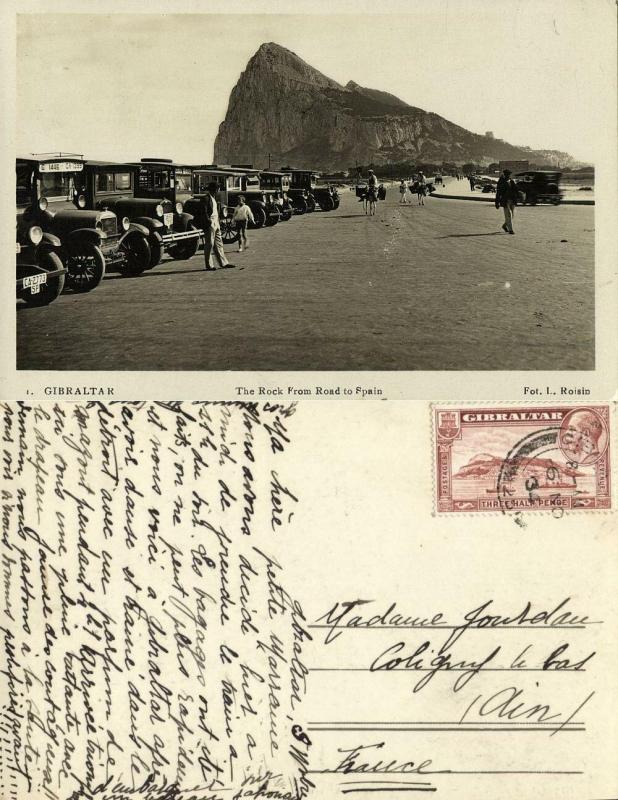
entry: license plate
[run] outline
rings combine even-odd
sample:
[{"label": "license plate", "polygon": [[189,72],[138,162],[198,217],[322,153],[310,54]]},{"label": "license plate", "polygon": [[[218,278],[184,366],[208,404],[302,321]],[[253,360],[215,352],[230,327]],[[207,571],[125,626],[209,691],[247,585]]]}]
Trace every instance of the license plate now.
[{"label": "license plate", "polygon": [[21,251],[21,246],[19,242],[17,242],[16,245],[16,253],[20,253]]},{"label": "license plate", "polygon": [[164,216],[164,223],[167,227],[171,227],[173,224],[173,217],[174,217],[173,213],[165,213]]},{"label": "license plate", "polygon": [[23,279],[23,288],[30,288],[30,294],[36,294],[40,292],[40,286],[47,283],[47,274],[37,274],[32,276],[28,276]]}]

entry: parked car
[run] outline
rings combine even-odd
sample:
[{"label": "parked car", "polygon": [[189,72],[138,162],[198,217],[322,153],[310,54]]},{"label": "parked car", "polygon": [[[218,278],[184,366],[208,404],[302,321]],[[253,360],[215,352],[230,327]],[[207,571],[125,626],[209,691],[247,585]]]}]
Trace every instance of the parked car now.
[{"label": "parked car", "polygon": [[59,255],[61,243],[59,238],[43,231],[39,225],[19,217],[20,199],[24,197],[27,187],[21,185],[18,177],[17,186],[17,199],[18,221],[16,235],[16,297],[29,306],[43,306],[53,302],[62,292],[65,281],[66,270]]},{"label": "parked car", "polygon": [[317,186],[317,173],[311,170],[301,170],[283,166],[280,171],[289,173],[291,177],[290,188],[289,192],[296,207],[297,201],[302,209],[304,199],[306,206],[306,210],[312,212],[319,206],[322,211],[330,211],[339,206],[339,196],[337,190],[329,186]]},{"label": "parked car", "polygon": [[535,205],[539,202],[545,202],[557,205],[561,202],[563,195],[560,189],[560,180],[562,173],[554,171],[534,171],[530,170],[515,174],[513,178],[520,193],[521,203],[526,204]]},{"label": "parked car", "polygon": [[216,183],[218,187],[216,195],[223,243],[231,244],[238,240],[238,235],[232,221],[232,215],[233,209],[237,203],[238,194],[242,194],[242,182],[243,172],[232,168],[227,169],[218,167],[194,167],[192,173],[192,196],[185,203],[185,210],[194,216],[198,225],[202,228],[206,222],[202,218],[202,200],[210,183]]},{"label": "parked car", "polygon": [[289,173],[266,170],[259,173],[260,187],[263,192],[273,192],[274,201],[277,205],[279,209],[281,221],[288,221],[293,216],[294,208],[289,192],[290,188],[290,175]]},{"label": "parked car", "polygon": [[54,252],[62,260],[65,270],[65,286],[76,292],[87,292],[99,285],[107,269],[114,269],[126,274],[134,274],[143,270],[150,260],[150,250],[147,239],[148,231],[138,225],[131,226],[128,217],[122,217],[119,225],[116,214],[109,210],[87,209],[84,161],[80,155],[42,154],[37,156],[17,158],[16,163],[18,193],[17,202],[18,241],[23,232],[34,226],[54,237]]},{"label": "parked car", "polygon": [[192,166],[177,164],[171,160],[160,158],[142,158],[140,162],[134,165],[137,169],[136,182],[134,196],[138,198],[153,200],[162,206],[164,231],[156,231],[162,240],[161,246],[155,249],[167,252],[175,260],[183,260],[191,257],[197,252],[202,231],[183,205],[192,197]]},{"label": "parked car", "polygon": [[[262,188],[261,171],[248,164],[232,164],[229,169],[238,170],[241,174],[241,190],[231,189],[228,193],[228,202],[231,208],[238,204],[238,196],[242,193],[253,214],[255,222],[248,225],[252,228],[260,228],[266,226],[273,226],[279,222],[281,215],[281,210],[278,201],[277,193],[274,188]],[[221,169],[226,169],[228,165],[219,165]]]}]

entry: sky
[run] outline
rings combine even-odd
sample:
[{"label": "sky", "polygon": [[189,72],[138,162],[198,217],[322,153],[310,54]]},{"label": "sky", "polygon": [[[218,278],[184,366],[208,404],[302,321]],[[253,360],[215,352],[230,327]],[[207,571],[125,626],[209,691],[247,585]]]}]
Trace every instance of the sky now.
[{"label": "sky", "polygon": [[474,132],[493,131],[495,136],[519,145],[562,150],[583,161],[594,161],[603,139],[608,84],[615,81],[615,30],[607,28],[606,0],[446,0],[409,2],[410,13],[352,14],[21,14],[18,18],[17,59],[17,153],[63,150],[119,161],[157,155],[191,163],[211,161],[217,128],[225,116],[229,95],[246,63],[263,42],[273,41],[287,47],[317,69],[345,85],[349,80],[397,95],[409,104],[437,113]]}]

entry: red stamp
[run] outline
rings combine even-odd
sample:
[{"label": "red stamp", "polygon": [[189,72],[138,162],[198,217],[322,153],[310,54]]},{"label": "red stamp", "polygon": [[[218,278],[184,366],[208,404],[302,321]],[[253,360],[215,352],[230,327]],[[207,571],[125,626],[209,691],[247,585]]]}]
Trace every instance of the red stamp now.
[{"label": "red stamp", "polygon": [[516,512],[538,510],[561,514],[566,510],[611,509],[609,407],[602,405],[587,406],[475,408],[434,408],[436,471],[436,505],[438,513],[457,512]]}]

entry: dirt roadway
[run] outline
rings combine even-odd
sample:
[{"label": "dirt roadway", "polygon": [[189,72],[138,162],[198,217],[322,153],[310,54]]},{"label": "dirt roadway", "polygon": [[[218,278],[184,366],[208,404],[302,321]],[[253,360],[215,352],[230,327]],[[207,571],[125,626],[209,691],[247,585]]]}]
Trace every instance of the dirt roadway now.
[{"label": "dirt roadway", "polygon": [[86,295],[64,295],[47,308],[17,310],[17,365],[19,369],[84,370],[420,370],[557,370],[594,368],[594,207],[542,206],[517,209],[515,237],[500,231],[501,213],[488,204],[428,198],[425,207],[399,205],[393,189],[374,218],[367,218],[351,193],[346,193],[337,212],[308,215],[251,234],[251,248],[244,254],[229,253],[237,268],[205,273],[201,252],[189,262],[164,261],[154,271],[129,280],[110,274],[96,290]]}]

